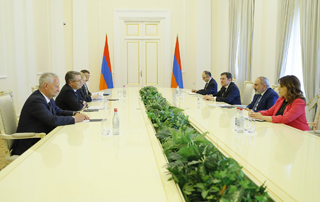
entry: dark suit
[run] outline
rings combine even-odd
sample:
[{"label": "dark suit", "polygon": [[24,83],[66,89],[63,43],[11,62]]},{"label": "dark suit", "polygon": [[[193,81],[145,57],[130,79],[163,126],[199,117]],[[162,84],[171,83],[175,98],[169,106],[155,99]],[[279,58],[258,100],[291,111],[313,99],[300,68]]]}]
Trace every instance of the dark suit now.
[{"label": "dark suit", "polygon": [[[72,116],[74,111],[65,111],[56,106],[54,99],[50,99],[50,103],[48,104],[45,98],[38,89],[37,91],[33,92],[26,101],[22,109],[17,130],[17,132],[35,132],[39,133],[41,132],[48,133],[56,127],[62,125],[73,124],[76,122]],[[16,140],[14,141],[12,155],[19,155],[28,149],[40,139],[37,138],[30,139]]]},{"label": "dark suit", "polygon": [[198,90],[196,93],[204,95],[213,94],[217,93],[217,84],[216,82],[212,77],[207,85],[207,82],[204,88],[205,89]]},{"label": "dark suit", "polygon": [[246,107],[250,109],[251,109],[256,112],[259,111],[263,110],[267,110],[273,106],[277,100],[278,99],[278,95],[272,88],[268,88],[263,95],[258,103],[257,108],[255,111],[253,108],[254,106],[256,102],[257,102],[261,95],[260,94],[256,94],[253,99],[251,103]]},{"label": "dark suit", "polygon": [[65,84],[61,90],[55,101],[57,106],[64,110],[68,110],[77,111],[82,109],[83,107],[82,101],[78,95],[74,90],[72,87],[67,84]]},{"label": "dark suit", "polygon": [[241,105],[240,92],[238,88],[235,83],[231,82],[228,87],[226,91],[226,89],[225,87],[221,87],[220,91],[212,96],[216,96],[216,101],[224,102],[228,103],[232,105]]},{"label": "dark suit", "polygon": [[79,100],[82,100],[87,102],[91,102],[92,100],[91,95],[86,94],[86,92],[85,88],[81,87],[83,88],[78,89],[77,91],[78,97],[79,95]]},{"label": "dark suit", "polygon": [[81,89],[83,90],[81,91],[83,91],[85,96],[91,96],[92,95],[87,86],[85,82]]}]

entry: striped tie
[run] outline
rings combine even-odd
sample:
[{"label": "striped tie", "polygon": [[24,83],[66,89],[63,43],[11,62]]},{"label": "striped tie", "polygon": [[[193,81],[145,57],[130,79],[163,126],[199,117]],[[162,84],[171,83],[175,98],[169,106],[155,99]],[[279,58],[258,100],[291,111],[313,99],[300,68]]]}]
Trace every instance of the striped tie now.
[{"label": "striped tie", "polygon": [[260,94],[257,99],[252,109],[255,111],[257,110],[257,107],[261,99],[262,95]]}]

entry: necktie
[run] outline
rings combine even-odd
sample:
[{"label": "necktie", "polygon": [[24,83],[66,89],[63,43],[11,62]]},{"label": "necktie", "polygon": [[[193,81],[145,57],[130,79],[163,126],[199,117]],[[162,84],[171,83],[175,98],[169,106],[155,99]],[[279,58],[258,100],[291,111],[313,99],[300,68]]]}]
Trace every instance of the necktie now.
[{"label": "necktie", "polygon": [[252,109],[255,111],[257,110],[257,107],[261,99],[262,95],[260,94],[257,99]]},{"label": "necktie", "polygon": [[84,83],[86,94],[87,96],[89,94],[88,91],[87,85],[85,84]]},{"label": "necktie", "polygon": [[48,104],[49,110],[52,114],[54,114],[53,111],[52,105],[50,101]]},{"label": "necktie", "polygon": [[221,96],[224,97],[224,94],[226,90],[225,86],[224,88],[223,86],[221,90],[222,92]]},{"label": "necktie", "polygon": [[206,91],[208,84],[208,82],[207,84],[206,82],[204,90],[205,89]]},{"label": "necktie", "polygon": [[79,101],[78,95],[76,91],[75,94],[77,101]]}]

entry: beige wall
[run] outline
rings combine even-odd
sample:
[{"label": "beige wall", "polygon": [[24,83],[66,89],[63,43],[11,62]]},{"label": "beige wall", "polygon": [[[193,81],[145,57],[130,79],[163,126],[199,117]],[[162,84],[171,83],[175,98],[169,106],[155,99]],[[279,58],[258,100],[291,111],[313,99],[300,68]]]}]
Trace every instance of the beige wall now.
[{"label": "beige wall", "polygon": [[[61,87],[64,83],[64,75],[66,71],[87,68],[91,71],[91,79],[89,85],[92,91],[98,91],[105,35],[108,34],[109,48],[112,68],[114,68],[114,44],[113,19],[114,9],[163,9],[171,11],[171,49],[172,55],[169,61],[173,61],[173,56],[176,35],[179,34],[180,50],[184,84],[185,88],[195,88],[199,81],[197,69],[197,65],[201,64],[196,58],[203,46],[211,51],[211,60],[207,61],[214,77],[219,82],[220,73],[228,70],[229,44],[229,15],[228,0],[211,0],[211,13],[206,12],[207,17],[211,23],[211,36],[208,40],[210,44],[203,44],[200,40],[199,26],[206,26],[200,19],[207,18],[199,15],[199,9],[205,1],[201,0],[134,0],[121,0],[117,1],[109,0],[80,0],[76,1],[70,0],[27,0],[7,1],[1,0],[5,9],[0,11],[4,17],[0,25],[1,32],[5,33],[7,74],[5,78],[0,78],[0,90],[7,90],[11,89],[15,91],[15,100],[18,113],[31,91],[31,86],[37,84],[39,76],[42,72],[51,71],[58,73]],[[256,0],[252,63],[252,78],[262,75],[268,76],[271,84],[274,83],[275,62],[276,24],[277,0]],[[80,57],[76,57],[78,50],[82,51],[81,47],[88,47],[80,54],[87,53]],[[82,44],[73,44],[77,37],[83,38]],[[1,66],[1,72],[5,67]],[[5,28],[3,31],[2,24]]]},{"label": "beige wall", "polygon": [[[172,20],[172,42],[174,42],[177,34],[179,35],[180,51],[183,72],[184,84],[185,88],[194,88],[195,72],[195,66],[196,60],[195,56],[196,44],[196,37],[197,1],[189,0],[185,0],[169,1],[171,0],[155,1],[137,0],[133,2],[129,0],[114,1],[108,0],[92,0],[87,1],[86,8],[84,8],[83,4],[77,6],[73,5],[77,2],[66,1],[64,3],[64,20],[68,22],[65,28],[66,64],[67,70],[72,63],[74,69],[78,70],[83,68],[82,64],[86,64],[85,60],[89,60],[89,69],[91,73],[91,80],[89,86],[94,91],[98,91],[103,50],[104,47],[105,35],[108,34],[108,40],[112,70],[114,70],[114,46],[113,25],[114,21],[113,17],[114,9],[162,9],[171,10]],[[88,43],[88,58],[78,57],[73,56],[81,53],[75,53],[79,49],[74,50],[73,47],[74,40],[72,37],[78,37],[77,33],[82,34],[82,39]],[[86,13],[76,14],[70,10],[71,8],[86,9]],[[83,22],[82,27],[72,29],[73,23],[76,23],[80,21]],[[79,19],[83,18],[83,15],[87,15],[87,22],[79,20]],[[88,35],[86,37],[82,32],[87,28]],[[72,62],[71,55],[78,60]],[[172,53],[174,49],[175,43],[172,43]],[[173,62],[173,54],[171,59]],[[79,61],[83,58],[83,62]],[[83,44],[84,49],[86,44]]]},{"label": "beige wall", "polygon": [[[184,84],[185,88],[192,88],[195,74],[195,53],[194,55],[195,47],[195,34],[196,26],[195,22],[196,16],[196,2],[191,0],[177,0],[173,1],[169,0],[154,1],[144,0],[135,0],[137,1],[127,0],[116,1],[108,0],[101,0],[99,5],[99,0],[90,0],[90,6],[88,2],[87,10],[88,16],[88,29],[89,57],[89,69],[92,75],[92,79],[90,83],[90,88],[95,91],[98,90],[101,66],[103,50],[104,46],[105,34],[108,34],[108,41],[112,68],[114,69],[114,51],[113,21],[114,23],[113,15],[114,9],[162,9],[171,10],[172,24],[172,34],[171,39],[172,43],[171,51],[174,52],[175,43],[175,39],[178,33],[179,37],[180,52],[183,74]],[[186,46],[190,47],[186,51]],[[173,62],[173,54],[171,60]]]}]

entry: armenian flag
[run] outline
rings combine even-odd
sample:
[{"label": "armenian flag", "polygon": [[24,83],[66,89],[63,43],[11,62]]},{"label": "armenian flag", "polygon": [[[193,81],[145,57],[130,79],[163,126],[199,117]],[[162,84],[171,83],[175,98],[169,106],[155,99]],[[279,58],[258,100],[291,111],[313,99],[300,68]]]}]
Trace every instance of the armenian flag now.
[{"label": "armenian flag", "polygon": [[175,87],[179,86],[179,88],[183,88],[182,72],[181,65],[180,55],[179,46],[178,36],[177,35],[175,51],[174,55],[173,66],[172,78],[171,83],[171,88],[177,88]]},{"label": "armenian flag", "polygon": [[113,84],[112,71],[111,67],[109,51],[108,44],[107,36],[106,36],[104,52],[103,56],[101,72],[99,89],[101,90],[113,88]]}]

